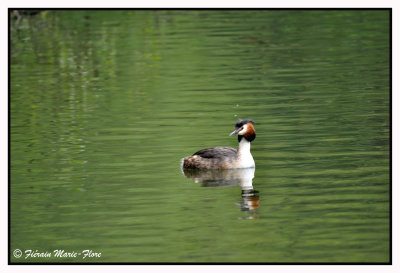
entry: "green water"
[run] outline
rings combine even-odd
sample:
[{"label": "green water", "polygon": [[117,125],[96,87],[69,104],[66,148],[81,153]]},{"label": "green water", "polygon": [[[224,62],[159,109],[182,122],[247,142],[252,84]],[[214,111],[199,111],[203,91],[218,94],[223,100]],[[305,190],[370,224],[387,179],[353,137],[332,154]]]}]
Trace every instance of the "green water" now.
[{"label": "green water", "polygon": [[[138,10],[90,11],[57,10],[43,12],[29,16],[21,12],[10,20],[10,258],[12,262],[128,262],[133,263],[154,262],[211,263],[215,262],[320,263],[388,263],[390,259],[390,15],[388,10]],[[247,180],[253,188],[249,195],[241,187],[241,178],[232,173],[202,174],[183,174],[180,168],[180,159],[202,148],[217,146],[237,146],[237,138],[228,136],[238,118],[252,118],[256,123],[257,138],[252,144],[252,153],[256,163],[254,177]],[[48,252],[59,250],[81,252],[86,249],[101,253],[101,257],[13,257],[14,249]]]}]

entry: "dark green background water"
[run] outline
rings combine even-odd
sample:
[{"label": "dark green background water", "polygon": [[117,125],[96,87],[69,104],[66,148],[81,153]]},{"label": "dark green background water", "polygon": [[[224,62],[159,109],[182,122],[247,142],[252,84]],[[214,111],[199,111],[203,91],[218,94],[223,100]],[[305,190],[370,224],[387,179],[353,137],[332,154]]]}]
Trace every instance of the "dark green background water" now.
[{"label": "dark green background water", "polygon": [[[295,263],[326,262],[387,263],[390,258],[390,16],[389,10],[166,10],[78,11],[58,10],[27,16],[22,13],[10,17],[10,213],[10,257],[13,262],[262,262]],[[251,147],[256,164],[253,205],[246,208],[246,201],[238,184],[196,183],[180,171],[180,159],[202,148],[221,145],[237,147],[237,139],[228,136],[237,118],[253,118],[256,122],[257,137]],[[15,249],[51,252],[56,249],[79,252],[87,248],[102,253],[101,258],[14,258],[12,253]]]}]

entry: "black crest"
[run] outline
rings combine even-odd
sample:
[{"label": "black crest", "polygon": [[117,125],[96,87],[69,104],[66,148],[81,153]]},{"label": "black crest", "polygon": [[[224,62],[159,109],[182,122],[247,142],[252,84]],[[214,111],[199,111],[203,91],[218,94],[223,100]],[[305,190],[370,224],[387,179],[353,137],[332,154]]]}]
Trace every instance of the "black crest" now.
[{"label": "black crest", "polygon": [[249,119],[240,119],[236,122],[235,127],[235,128],[239,128],[248,123],[252,123],[254,126],[255,122],[253,120]]}]

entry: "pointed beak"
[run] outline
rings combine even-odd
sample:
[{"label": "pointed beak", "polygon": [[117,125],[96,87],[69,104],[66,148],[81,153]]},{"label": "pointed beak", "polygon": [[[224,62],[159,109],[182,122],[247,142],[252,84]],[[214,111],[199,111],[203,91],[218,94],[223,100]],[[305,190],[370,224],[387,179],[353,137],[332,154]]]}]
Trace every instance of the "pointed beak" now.
[{"label": "pointed beak", "polygon": [[237,135],[239,132],[241,128],[239,128],[237,129],[228,135],[230,136]]}]

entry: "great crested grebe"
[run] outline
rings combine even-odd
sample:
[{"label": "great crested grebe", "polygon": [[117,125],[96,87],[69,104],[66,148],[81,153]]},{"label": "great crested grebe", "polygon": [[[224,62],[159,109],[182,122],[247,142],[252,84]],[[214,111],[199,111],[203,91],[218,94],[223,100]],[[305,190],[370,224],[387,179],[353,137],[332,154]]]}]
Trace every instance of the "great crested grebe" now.
[{"label": "great crested grebe", "polygon": [[255,139],[256,135],[254,127],[254,121],[249,119],[241,120],[240,118],[235,125],[235,130],[228,136],[238,135],[238,150],[230,147],[217,147],[202,149],[195,153],[191,156],[183,158],[183,162],[182,167],[185,169],[226,169],[249,168],[254,168],[255,166],[254,160],[250,151],[250,143]]}]

